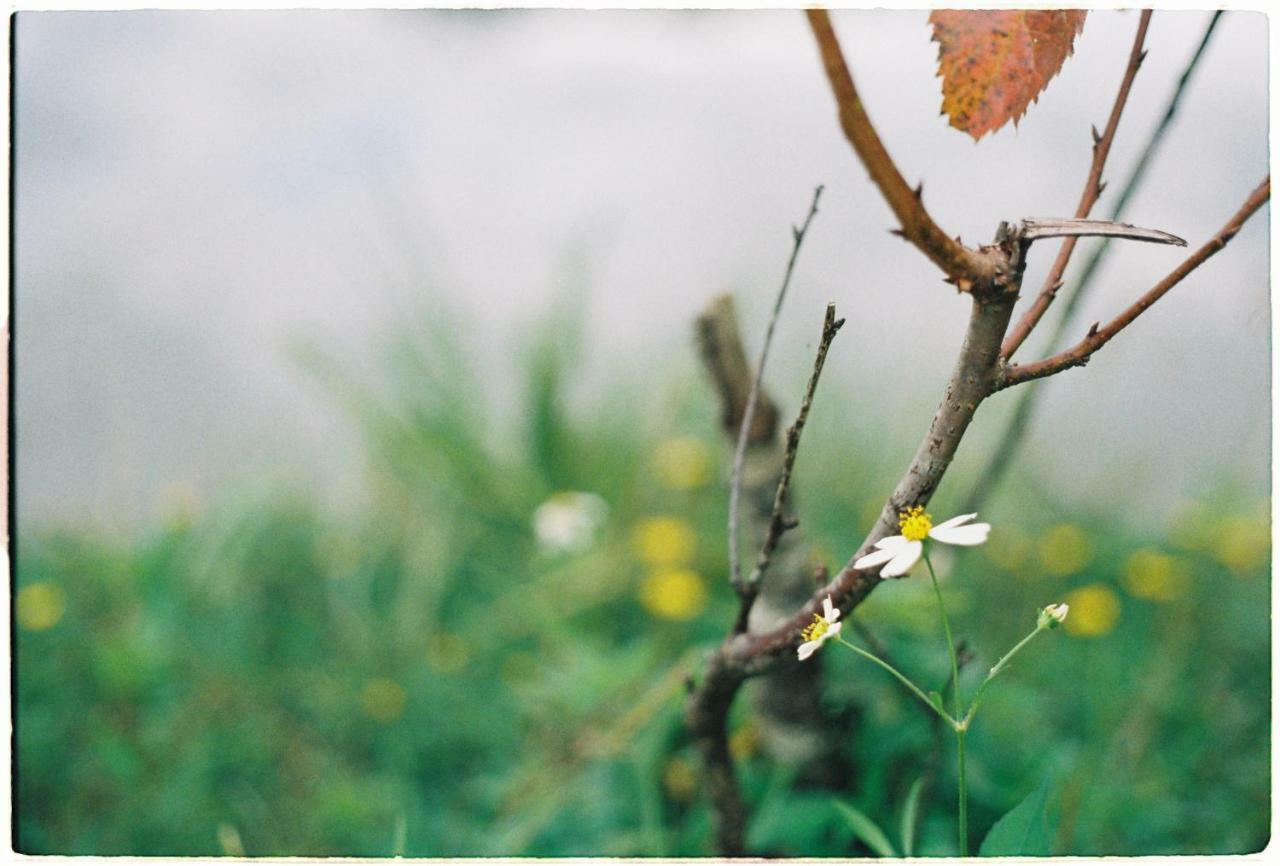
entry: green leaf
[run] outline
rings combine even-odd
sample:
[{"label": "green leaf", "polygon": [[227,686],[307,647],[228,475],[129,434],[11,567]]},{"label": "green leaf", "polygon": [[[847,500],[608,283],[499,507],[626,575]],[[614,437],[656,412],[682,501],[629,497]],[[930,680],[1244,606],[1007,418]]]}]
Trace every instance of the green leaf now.
[{"label": "green leaf", "polygon": [[898,855],[886,835],[873,820],[856,808],[841,801],[835,801],[836,807],[843,813],[855,835],[879,856],[884,857],[897,857]]},{"label": "green leaf", "polygon": [[1021,802],[997,821],[981,844],[979,854],[983,856],[1050,856],[1051,831],[1047,813],[1051,783],[1050,775],[1046,774],[1040,785]]},{"label": "green leaf", "polygon": [[909,790],[904,806],[900,832],[903,856],[908,857],[914,856],[914,845],[919,805],[923,788],[924,777],[920,777],[913,784]]}]

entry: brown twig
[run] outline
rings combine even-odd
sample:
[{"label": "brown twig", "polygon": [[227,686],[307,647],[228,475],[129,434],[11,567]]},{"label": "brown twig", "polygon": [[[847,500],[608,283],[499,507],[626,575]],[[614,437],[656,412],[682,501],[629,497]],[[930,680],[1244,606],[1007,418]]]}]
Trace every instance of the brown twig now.
[{"label": "brown twig", "polygon": [[[980,471],[965,503],[959,510],[966,513],[980,511],[990,495],[997,488],[1014,459],[1031,425],[1031,420],[1043,388],[1023,389],[1005,427],[984,468]],[[1154,129],[1111,209],[1110,219],[1117,220],[1123,216],[1125,208],[1144,180],[1147,169],[1163,141],[1176,115],[1183,96],[1206,50],[1223,12],[1219,10],[1212,14],[1201,39],[1180,76],[1159,122]],[[1061,311],[1047,344],[1049,353],[1057,352],[1080,304],[1092,285],[1094,275],[1110,247],[1110,240],[1104,239],[1089,256],[1061,305]]]},{"label": "brown twig", "polygon": [[823,61],[825,71],[838,106],[840,122],[845,135],[900,224],[899,234],[918,248],[945,273],[963,291],[971,290],[973,286],[990,282],[995,278],[994,260],[981,252],[968,249],[941,229],[932,219],[922,203],[922,187],[910,188],[885,148],[863,106],[826,10],[809,8],[806,13]]},{"label": "brown twig", "polygon": [[742,633],[747,630],[750,613],[762,579],[779,542],[784,534],[798,525],[798,521],[785,515],[786,503],[800,439],[811,407],[815,392],[830,345],[846,320],[835,318],[835,304],[827,304],[822,333],[814,365],[797,418],[787,431],[783,468],[776,490],[766,535],[752,573],[746,584],[741,600],[738,618],[733,633]]},{"label": "brown twig", "polygon": [[[1099,135],[1095,126],[1092,130],[1094,141],[1092,162],[1083,192],[1075,214],[1078,219],[1087,217],[1103,190],[1102,173],[1135,77],[1146,53],[1143,47],[1151,15],[1151,10],[1144,10],[1141,15],[1126,69],[1104,132]],[[1001,348],[1001,356],[1008,360],[1015,353],[1038,323],[1054,300],[1077,242],[1076,237],[1068,237],[1062,244],[1038,295],[1007,336]]]},{"label": "brown twig", "polygon": [[741,497],[742,477],[749,437],[773,336],[803,241],[816,213],[823,188],[820,184],[815,189],[808,214],[800,228],[793,227],[793,245],[782,282],[768,324],[758,364],[748,397],[735,450],[730,490],[728,528],[729,542],[729,568],[731,585],[744,601],[751,591],[743,584],[739,559],[739,504]]},{"label": "brown twig", "polygon": [[1257,211],[1270,197],[1269,175],[1250,195],[1242,206],[1216,234],[1151,289],[1104,327],[1093,325],[1084,339],[1074,346],[1045,359],[1026,365],[1009,366],[997,387],[1002,388],[1045,377],[1070,368],[1086,364],[1092,355],[1132,322],[1188,275],[1227,245],[1253,213]]}]

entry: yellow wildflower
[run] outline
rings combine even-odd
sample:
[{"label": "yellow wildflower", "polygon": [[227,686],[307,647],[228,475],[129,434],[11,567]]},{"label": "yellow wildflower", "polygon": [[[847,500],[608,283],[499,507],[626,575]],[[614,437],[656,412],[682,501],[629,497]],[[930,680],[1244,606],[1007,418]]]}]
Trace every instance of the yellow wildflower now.
[{"label": "yellow wildflower", "polygon": [[1039,556],[1043,569],[1053,575],[1062,576],[1073,574],[1083,569],[1093,557],[1092,545],[1081,528],[1071,523],[1063,523],[1050,528],[1041,539],[1039,545]]},{"label": "yellow wildflower", "polygon": [[649,565],[659,567],[670,567],[686,565],[692,560],[696,550],[696,535],[689,523],[677,517],[665,516],[654,516],[642,520],[636,525],[632,537],[633,545],[642,560]]},{"label": "yellow wildflower", "polygon": [[683,621],[694,618],[704,610],[707,603],[708,593],[701,577],[695,572],[688,569],[677,568],[652,571],[641,583],[639,589],[639,599],[643,607],[657,618]]},{"label": "yellow wildflower", "polygon": [[1233,516],[1222,520],[1213,544],[1213,552],[1220,562],[1239,574],[1253,572],[1263,567],[1269,559],[1270,547],[1270,537],[1269,526],[1265,520],[1260,521],[1241,516]]},{"label": "yellow wildflower", "polygon": [[665,440],[658,445],[653,456],[654,471],[660,483],[667,488],[678,490],[694,489],[705,485],[711,478],[712,456],[711,450],[703,440],[695,437],[679,437]]},{"label": "yellow wildflower", "polygon": [[1120,616],[1121,606],[1119,598],[1113,590],[1102,584],[1095,583],[1078,589],[1068,593],[1065,600],[1071,611],[1071,616],[1062,623],[1063,629],[1071,635],[1081,637],[1096,637],[1111,632]]},{"label": "yellow wildflower", "polygon": [[39,582],[28,585],[19,590],[17,598],[17,617],[20,627],[30,631],[43,631],[53,628],[63,617],[66,605],[65,593],[55,583]]},{"label": "yellow wildflower", "polygon": [[1127,558],[1122,571],[1122,580],[1127,591],[1133,596],[1160,602],[1174,601],[1184,596],[1191,585],[1191,569],[1184,559],[1168,555],[1148,547],[1135,551]]}]

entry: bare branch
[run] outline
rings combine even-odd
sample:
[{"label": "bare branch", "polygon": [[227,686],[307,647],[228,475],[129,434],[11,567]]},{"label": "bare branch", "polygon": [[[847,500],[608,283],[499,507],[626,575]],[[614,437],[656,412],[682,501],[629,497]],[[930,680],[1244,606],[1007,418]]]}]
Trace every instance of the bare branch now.
[{"label": "bare branch", "polygon": [[[1075,216],[1082,219],[1087,217],[1102,192],[1102,174],[1134,79],[1145,55],[1143,47],[1151,15],[1151,10],[1143,10],[1125,71],[1104,132],[1100,135],[1094,130],[1093,157],[1089,173]],[[1068,237],[1063,243],[1038,295],[1006,338],[1001,349],[1001,356],[1006,359],[1012,357],[1041,319],[1056,295],[1076,244],[1075,237]]]},{"label": "bare branch", "polygon": [[766,536],[753,571],[744,588],[738,618],[733,633],[742,633],[747,630],[750,613],[762,579],[778,543],[786,532],[796,527],[799,523],[785,514],[786,503],[800,439],[811,407],[815,392],[830,345],[846,320],[835,318],[835,304],[827,304],[822,333],[814,365],[796,421],[787,431],[785,453],[782,472],[777,486]]},{"label": "bare branch", "polygon": [[[1028,388],[1021,392],[1011,416],[984,469],[980,472],[965,504],[959,510],[963,512],[979,512],[989,496],[999,485],[1025,437],[1042,388]],[[1110,219],[1117,220],[1122,217],[1126,206],[1145,178],[1146,171],[1172,123],[1184,93],[1204,54],[1223,12],[1219,10],[1212,13],[1202,38],[1179,78],[1160,121],[1152,132],[1142,153],[1125,182],[1111,210]],[[1057,351],[1080,303],[1087,294],[1099,266],[1111,244],[1105,238],[1089,256],[1061,305],[1061,311],[1047,344],[1050,353]]]},{"label": "bare branch", "polygon": [[745,597],[746,589],[743,585],[738,551],[739,531],[739,504],[741,496],[742,477],[750,431],[761,389],[763,375],[774,332],[804,238],[816,213],[823,188],[820,184],[814,192],[809,211],[803,224],[798,228],[793,227],[793,246],[786,268],[785,274],[768,323],[759,361],[746,404],[736,445],[730,491],[728,528],[730,576],[731,584],[741,597]]},{"label": "bare branch", "polygon": [[826,11],[821,9],[808,9],[806,13],[823,61],[825,70],[838,106],[840,123],[847,138],[877,187],[899,221],[901,235],[918,248],[951,278],[962,291],[970,291],[974,285],[985,285],[995,278],[995,260],[983,253],[966,248],[937,225],[924,207],[919,187],[913,189],[907,183],[885,148],[863,106]]},{"label": "bare branch", "polygon": [[[1163,141],[1166,133],[1175,117],[1183,95],[1201,60],[1223,12],[1219,10],[1212,14],[1201,40],[1182,73],[1160,120],[1150,137],[1142,153],[1126,181],[1120,194],[1112,208],[1110,219],[1117,220],[1121,218],[1128,203],[1143,181],[1148,167]],[[1109,241],[1104,240],[1088,258],[1074,283],[1075,288],[1065,297],[1062,313],[1048,346],[1051,352],[1059,344],[1095,273],[1110,246]]]},{"label": "bare branch", "polygon": [[1044,377],[1088,362],[1091,356],[1193,271],[1226,246],[1249,218],[1269,199],[1270,187],[1269,175],[1251,194],[1240,208],[1216,235],[1198,249],[1155,286],[1104,327],[1092,326],[1084,339],[1074,347],[1032,364],[1009,366],[997,387],[1001,388]]}]

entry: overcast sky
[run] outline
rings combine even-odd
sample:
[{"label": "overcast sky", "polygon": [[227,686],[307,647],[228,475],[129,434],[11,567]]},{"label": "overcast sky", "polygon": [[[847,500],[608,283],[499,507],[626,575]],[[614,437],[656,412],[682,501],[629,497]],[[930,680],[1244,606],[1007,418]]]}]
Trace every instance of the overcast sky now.
[{"label": "overcast sky", "polygon": [[[19,510],[21,517],[136,525],[175,484],[216,493],[266,477],[308,480],[340,499],[357,466],[347,425],[288,353],[290,342],[307,338],[357,360],[416,308],[458,310],[464,340],[490,375],[494,404],[510,401],[519,337],[573,281],[584,284],[588,309],[586,380],[599,390],[621,364],[696,374],[689,337],[691,317],[718,290],[739,292],[749,333],[759,334],[790,245],[789,224],[802,218],[814,184],[828,187],[778,333],[776,374],[785,386],[806,363],[824,302],[834,299],[851,322],[826,377],[829,429],[851,420],[892,440],[885,457],[905,463],[937,402],[969,311],[928,262],[887,232],[894,220],[844,142],[804,17],[798,12],[293,12],[262,13],[20,13],[16,30],[16,305]],[[1229,247],[1093,360],[1051,384],[1028,463],[1064,500],[1087,498],[1100,486],[1120,505],[1196,494],[1226,474],[1251,476],[1259,496],[1267,491],[1270,405],[1267,209]],[[1071,215],[1090,161],[1089,124],[1104,125],[1137,23],[1137,13],[1092,12],[1072,58],[1023,121],[975,144],[940,118],[936,53],[923,12],[845,12],[834,17],[868,110],[908,180],[924,179],[926,202],[941,225],[972,243],[987,241],[1002,218]],[[1196,245],[1214,233],[1267,172],[1267,21],[1259,13],[1227,13],[1129,221],[1175,232]],[[1107,175],[1120,185],[1201,35],[1208,13],[1158,12]],[[1184,251],[1132,244],[1114,251],[1079,326],[1112,315],[1176,264]],[[1037,248],[1026,284],[1036,287],[1053,252]],[[977,435],[995,428],[1004,402],[993,401]]]}]

